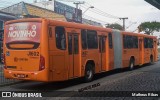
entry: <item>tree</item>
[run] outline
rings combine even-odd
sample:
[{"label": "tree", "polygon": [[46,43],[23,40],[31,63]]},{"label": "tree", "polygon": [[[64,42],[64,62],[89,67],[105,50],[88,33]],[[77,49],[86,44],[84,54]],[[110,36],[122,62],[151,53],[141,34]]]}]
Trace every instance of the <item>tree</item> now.
[{"label": "tree", "polygon": [[141,23],[138,27],[139,31],[142,32],[142,31],[146,33],[145,34],[151,35],[152,34],[156,31],[159,32],[160,30],[160,22],[159,22],[153,21],[155,22],[147,22]]},{"label": "tree", "polygon": [[108,24],[107,23],[106,28],[110,28],[114,29],[123,30],[123,27],[120,25],[116,23],[112,24]]}]

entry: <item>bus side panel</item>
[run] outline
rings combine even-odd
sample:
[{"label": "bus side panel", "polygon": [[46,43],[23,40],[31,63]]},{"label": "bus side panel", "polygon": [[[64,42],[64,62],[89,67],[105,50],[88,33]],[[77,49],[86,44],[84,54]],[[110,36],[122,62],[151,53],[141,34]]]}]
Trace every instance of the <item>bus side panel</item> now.
[{"label": "bus side panel", "polygon": [[80,29],[76,29],[73,27],[71,28],[66,28],[66,37],[67,41],[66,41],[67,43],[67,47],[65,59],[67,61],[65,66],[68,68],[68,78],[71,79],[76,78],[82,76],[81,72],[82,68],[81,70],[82,67],[81,62],[81,40],[80,36],[81,38],[80,31],[81,33]]},{"label": "bus side panel", "polygon": [[122,45],[123,47],[122,42],[122,36],[120,32],[121,31],[115,31],[117,30],[113,31],[113,38],[114,36],[113,41],[114,55],[114,69],[121,68],[122,68]]},{"label": "bus side panel", "polygon": [[138,65],[139,63],[139,49],[131,48],[133,49],[126,49],[126,53],[124,55],[126,58],[125,63],[125,67],[128,67],[130,62],[131,57],[134,57],[135,63],[133,64]]},{"label": "bus side panel", "polygon": [[[110,39],[106,38],[106,71],[112,70],[114,68],[110,66],[109,63],[110,62],[109,59],[110,61],[109,48],[109,40]],[[108,38],[108,33],[107,36]]]},{"label": "bus side panel", "polygon": [[44,33],[47,33],[47,27],[48,21],[47,20],[43,20],[42,23],[42,29],[41,40],[40,44],[41,44],[40,52],[41,56],[43,56],[45,60],[45,69],[39,72],[42,74],[39,74],[38,78],[37,76],[37,80],[48,81],[49,81],[48,74],[48,67],[49,65],[47,61],[49,60],[48,57],[48,41],[45,40],[48,40],[48,36]]},{"label": "bus side panel", "polygon": [[[134,65],[139,65],[140,61],[139,62],[140,58],[138,57],[142,56],[141,52],[142,54],[142,48],[137,48],[139,47],[137,46],[142,47],[142,42],[140,45],[140,41],[138,45],[138,40],[139,39],[138,36],[132,35],[130,35],[130,33],[125,34],[127,33],[123,34],[123,48],[122,52],[123,56],[123,67],[129,67],[130,62],[131,58],[134,59],[135,63],[134,61]],[[132,40],[132,42],[130,41],[128,40]]]},{"label": "bus side panel", "polygon": [[[49,26],[48,34],[52,35],[50,36],[52,37],[48,36],[49,38],[48,43],[49,47],[48,50],[49,48],[48,54],[49,52],[49,80],[52,81],[53,79],[53,70],[54,72],[53,68],[54,70],[53,65],[53,56],[54,52],[52,51],[54,51],[54,47],[55,43],[54,40],[55,42],[54,36],[53,32],[54,34],[54,27],[53,26]],[[50,31],[51,31],[51,32],[50,33]]]},{"label": "bus side panel", "polygon": [[139,65],[139,60],[140,56],[139,53],[139,49],[135,49],[135,55],[133,55],[135,59],[135,65]]},{"label": "bus side panel", "polygon": [[156,62],[158,57],[158,55],[157,52],[158,54],[157,49],[158,51],[157,46],[157,39],[154,39],[153,50],[154,61]]},{"label": "bus side panel", "polygon": [[152,48],[144,48],[144,63],[149,63],[150,61],[151,49]]},{"label": "bus side panel", "polygon": [[[144,63],[150,63],[151,54],[153,57],[153,61],[154,59],[154,40],[153,41],[153,48],[151,47],[145,47],[144,45]],[[145,40],[145,38],[151,39],[152,39],[154,38],[150,38],[146,37],[143,39]],[[150,43],[146,43],[146,45],[148,44]],[[145,42],[147,41],[143,41]],[[148,46],[150,46],[149,44]]]},{"label": "bus side panel", "polygon": [[108,51],[109,49],[109,55],[108,53],[109,57],[109,64],[108,71],[111,70],[115,69],[114,64],[114,46],[111,50],[109,47]]},{"label": "bus side panel", "polygon": [[65,57],[67,50],[63,50],[57,49],[56,44],[55,30],[55,26],[50,26],[52,29],[52,36],[53,37],[49,38],[49,77],[50,81],[60,81],[67,80],[68,78],[68,71],[66,67],[67,61],[66,63]]}]

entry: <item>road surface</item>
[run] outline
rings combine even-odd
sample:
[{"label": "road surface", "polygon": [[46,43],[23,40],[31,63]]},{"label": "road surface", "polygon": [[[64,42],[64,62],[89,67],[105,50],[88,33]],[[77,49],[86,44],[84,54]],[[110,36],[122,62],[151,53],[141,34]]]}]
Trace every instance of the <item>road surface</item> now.
[{"label": "road surface", "polygon": [[[139,67],[132,71],[126,70],[128,69],[122,70],[117,70],[101,74],[97,74],[95,77],[94,81],[93,81],[89,83],[84,83],[79,79],[71,80],[63,82],[54,82],[48,83],[36,82],[28,81],[20,83],[2,87],[0,87],[0,91],[37,91],[41,92],[46,91],[50,91],[42,94],[45,94],[43,95],[56,96],[54,95],[56,91],[77,91],[84,90],[84,91],[80,93],[84,93],[86,91],[96,91],[92,93],[92,96],[99,96],[98,93],[98,91],[145,91],[160,91],[160,60],[152,65],[147,65]],[[55,99],[60,100],[62,99],[67,100],[100,100],[127,100],[160,100],[160,96],[158,97],[86,97],[83,95],[76,95],[80,97],[61,97],[68,93],[72,96],[75,96],[75,94],[73,93],[74,94],[67,92],[63,92],[58,94],[59,97],[54,97],[35,98],[31,98],[34,100],[38,99],[39,100],[51,100]],[[21,100],[21,98],[16,98],[16,100]],[[11,100],[15,100],[15,98],[10,98]],[[27,100],[29,98],[22,98]],[[88,89],[85,87],[89,87]],[[105,92],[104,93],[104,95],[106,95]],[[76,93],[78,93],[79,92],[74,92]],[[1,98],[4,99],[6,98]]]}]

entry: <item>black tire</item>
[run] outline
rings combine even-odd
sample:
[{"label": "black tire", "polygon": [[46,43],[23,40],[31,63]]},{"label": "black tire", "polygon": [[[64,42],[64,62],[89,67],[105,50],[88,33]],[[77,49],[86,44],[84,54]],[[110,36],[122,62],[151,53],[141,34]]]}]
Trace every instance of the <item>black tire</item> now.
[{"label": "black tire", "polygon": [[85,69],[85,73],[84,80],[85,82],[89,82],[93,80],[94,70],[93,71],[93,66],[91,64],[87,64]]},{"label": "black tire", "polygon": [[133,58],[131,58],[130,61],[129,66],[129,70],[133,70],[134,68],[135,62]]}]

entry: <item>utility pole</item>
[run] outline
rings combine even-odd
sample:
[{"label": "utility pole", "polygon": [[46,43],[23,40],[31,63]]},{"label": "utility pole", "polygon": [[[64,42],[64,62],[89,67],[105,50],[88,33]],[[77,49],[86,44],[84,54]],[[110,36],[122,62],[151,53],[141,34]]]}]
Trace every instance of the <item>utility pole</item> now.
[{"label": "utility pole", "polygon": [[124,18],[118,18],[121,20],[122,19],[123,21],[123,31],[125,31],[125,20],[129,18],[127,17]]},{"label": "utility pole", "polygon": [[78,8],[79,4],[84,4],[86,2],[82,1],[84,2],[77,1],[77,2],[72,3],[76,5],[76,13],[75,11],[76,15],[75,18],[76,16],[76,22],[78,19]]}]

